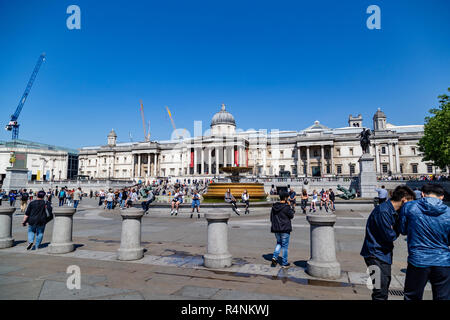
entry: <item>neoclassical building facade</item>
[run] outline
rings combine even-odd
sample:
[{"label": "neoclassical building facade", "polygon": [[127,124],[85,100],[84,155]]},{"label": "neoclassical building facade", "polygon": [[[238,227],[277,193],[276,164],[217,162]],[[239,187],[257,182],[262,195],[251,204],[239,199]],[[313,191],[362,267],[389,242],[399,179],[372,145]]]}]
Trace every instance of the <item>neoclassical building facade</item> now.
[{"label": "neoclassical building facade", "polygon": [[[113,129],[109,134],[106,146],[84,147],[79,150],[79,175],[86,175],[92,178],[128,179],[150,181],[159,178],[185,179],[190,178],[212,178],[221,175],[220,168],[226,166],[249,166],[253,168],[250,176],[265,177],[288,175],[298,177],[322,177],[353,176],[359,173],[358,159],[363,155],[358,136],[362,129],[363,121],[361,115],[348,117],[347,126],[339,128],[330,128],[317,121],[312,125],[300,131],[254,130],[243,131],[236,129],[236,122],[232,114],[223,106],[212,118],[207,134],[191,137],[181,137],[166,141],[153,141],[117,143],[117,136]],[[374,165],[379,176],[416,176],[439,173],[439,169],[423,161],[418,146],[418,141],[423,135],[423,125],[396,126],[388,123],[386,115],[379,108],[372,118],[371,154],[375,156]]]}]

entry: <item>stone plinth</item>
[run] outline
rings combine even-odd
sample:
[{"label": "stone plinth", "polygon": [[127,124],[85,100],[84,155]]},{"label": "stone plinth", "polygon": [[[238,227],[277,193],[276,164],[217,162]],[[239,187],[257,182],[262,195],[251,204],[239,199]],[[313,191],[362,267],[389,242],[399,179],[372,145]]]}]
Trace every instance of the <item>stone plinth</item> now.
[{"label": "stone plinth", "polygon": [[2,189],[7,191],[14,190],[18,190],[24,188],[26,188],[28,181],[28,169],[27,169],[6,168],[6,174],[5,178],[3,182]]},{"label": "stone plinth", "polygon": [[67,207],[54,207],[53,210],[54,219],[53,224],[53,230],[51,243],[50,243],[48,252],[52,254],[60,254],[72,252],[75,249],[74,244],[72,241],[73,221],[73,216],[76,210],[75,208]]},{"label": "stone plinth", "polygon": [[143,215],[143,211],[137,209],[131,208],[122,211],[121,215],[123,219],[122,222],[122,227],[120,249],[119,247],[118,252],[117,259],[125,261],[133,260],[137,260],[143,258],[144,254],[144,249],[141,245],[141,219]]},{"label": "stone plinth", "polygon": [[12,216],[16,209],[13,207],[0,207],[0,249],[12,247],[14,243],[14,239],[12,237]]},{"label": "stone plinth", "polygon": [[205,217],[208,223],[207,238],[207,254],[204,255],[204,265],[208,268],[222,268],[232,266],[232,255],[228,251],[228,221],[230,217],[230,213],[206,213]]},{"label": "stone plinth", "polygon": [[327,279],[338,279],[341,275],[340,265],[336,258],[335,240],[334,231],[334,225],[336,221],[336,215],[332,214],[308,214],[307,219],[310,224],[310,244],[311,258],[307,263],[307,273],[315,277]]},{"label": "stone plinth", "polygon": [[358,161],[360,165],[359,184],[360,196],[366,198],[370,198],[377,197],[378,193],[374,190],[377,186],[377,178],[375,169],[374,164],[374,158],[370,154],[364,153]]}]

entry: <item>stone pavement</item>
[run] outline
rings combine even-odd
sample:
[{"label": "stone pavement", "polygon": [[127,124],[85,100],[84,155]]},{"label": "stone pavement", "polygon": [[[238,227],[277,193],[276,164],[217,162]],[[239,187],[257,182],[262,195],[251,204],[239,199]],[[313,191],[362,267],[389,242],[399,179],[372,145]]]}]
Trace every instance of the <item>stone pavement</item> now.
[{"label": "stone pavement", "polygon": [[[294,227],[289,250],[289,260],[292,266],[286,269],[270,267],[270,259],[275,243],[267,216],[262,213],[252,216],[233,216],[229,223],[229,247],[233,257],[233,267],[213,270],[202,267],[202,256],[206,251],[206,221],[202,219],[190,219],[186,211],[176,217],[162,216],[168,210],[161,210],[157,216],[153,212],[143,218],[142,231],[142,244],[146,251],[143,259],[131,262],[116,261],[116,254],[120,241],[121,218],[118,210],[107,212],[85,200],[74,218],[73,239],[77,246],[75,251],[67,254],[53,255],[47,252],[52,230],[52,221],[47,227],[43,242],[44,248],[34,251],[26,251],[26,229],[20,225],[22,215],[14,216],[13,235],[16,241],[15,247],[0,250],[0,299],[199,299],[264,300],[287,299],[370,299],[370,291],[365,285],[367,277],[363,260],[359,255],[367,213],[338,211],[338,221],[336,225],[337,256],[343,270],[341,279],[333,281],[311,278],[305,271],[306,262],[309,258],[309,226],[303,214],[297,215],[293,222]],[[406,265],[405,239],[397,239],[396,244],[391,289],[402,290]],[[69,265],[78,265],[81,271],[81,289],[68,290],[66,283],[69,276],[66,272]],[[423,299],[432,299],[428,286]],[[391,295],[389,299],[403,299],[402,296]]]}]

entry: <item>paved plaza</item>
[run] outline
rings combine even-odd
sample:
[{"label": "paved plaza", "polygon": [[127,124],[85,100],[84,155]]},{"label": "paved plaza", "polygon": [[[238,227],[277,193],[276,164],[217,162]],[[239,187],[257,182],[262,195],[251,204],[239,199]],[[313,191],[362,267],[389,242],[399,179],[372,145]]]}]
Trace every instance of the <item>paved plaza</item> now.
[{"label": "paved plaza", "polygon": [[[122,218],[118,209],[108,211],[98,206],[95,199],[83,199],[73,219],[73,239],[77,249],[70,253],[57,255],[48,253],[48,245],[51,239],[53,221],[47,225],[41,250],[26,251],[26,228],[21,225],[23,216],[18,207],[13,220],[13,236],[16,244],[11,248],[0,250],[0,299],[176,299],[249,300],[303,299],[364,300],[370,299],[371,292],[366,286],[366,267],[359,253],[362,245],[366,220],[370,212],[370,206],[365,210],[346,210],[343,204],[337,207],[337,221],[335,227],[337,258],[341,265],[342,277],[333,281],[314,278],[305,273],[306,262],[310,257],[309,224],[299,208],[294,219],[289,250],[290,268],[270,267],[270,262],[275,244],[275,236],[270,233],[269,208],[255,208],[247,215],[236,216],[233,212],[229,221],[229,250],[233,257],[233,266],[222,269],[208,269],[203,266],[203,256],[206,252],[207,236],[207,223],[202,214],[209,212],[232,212],[229,208],[203,208],[201,218],[190,218],[190,209],[184,208],[175,216],[170,216],[170,208],[152,208],[142,220],[142,245],[145,249],[144,259],[128,262],[117,261],[117,250],[120,244]],[[390,300],[404,299],[401,294],[405,277],[407,250],[405,237],[400,236],[395,243]],[[72,265],[80,266],[81,274],[81,289],[68,290],[66,283],[68,278],[67,267]],[[429,283],[424,294],[424,299],[432,299]],[[10,204],[3,202],[3,207]]]}]

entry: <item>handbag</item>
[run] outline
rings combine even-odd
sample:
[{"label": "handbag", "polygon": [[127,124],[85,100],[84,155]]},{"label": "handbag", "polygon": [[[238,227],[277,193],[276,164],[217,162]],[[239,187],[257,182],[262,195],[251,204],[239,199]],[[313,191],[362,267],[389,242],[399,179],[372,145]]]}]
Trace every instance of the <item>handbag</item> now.
[{"label": "handbag", "polygon": [[50,222],[53,218],[53,214],[49,212],[48,207],[47,209],[47,204],[45,204],[46,219],[46,223]]}]

